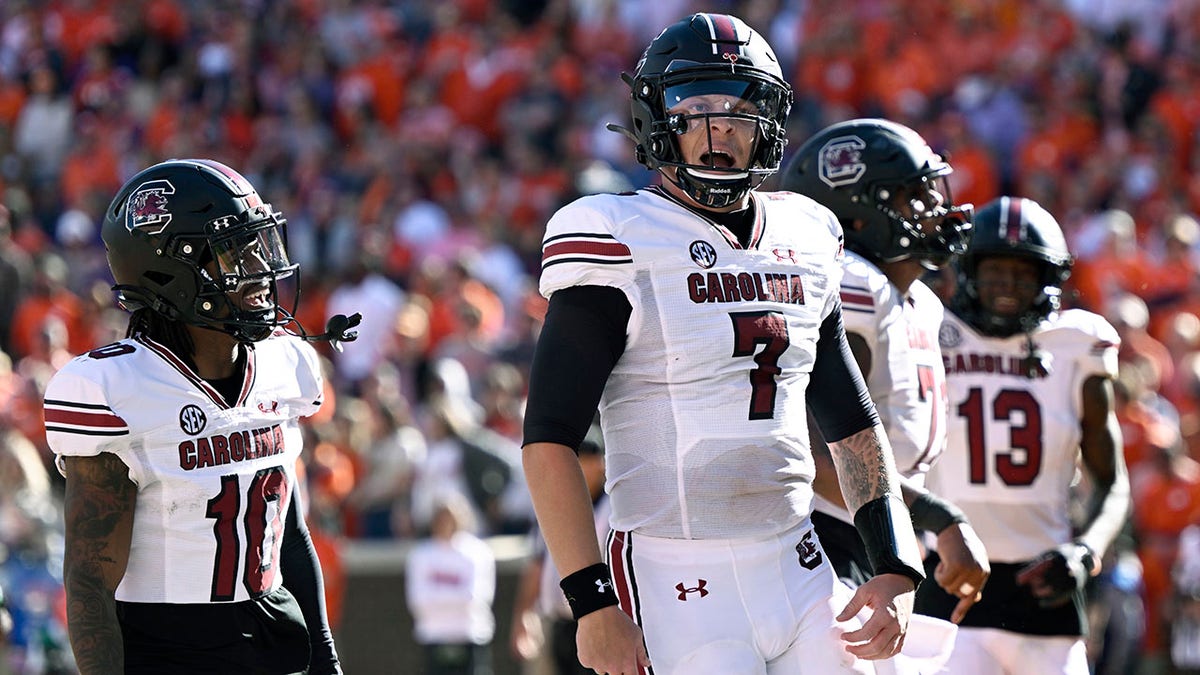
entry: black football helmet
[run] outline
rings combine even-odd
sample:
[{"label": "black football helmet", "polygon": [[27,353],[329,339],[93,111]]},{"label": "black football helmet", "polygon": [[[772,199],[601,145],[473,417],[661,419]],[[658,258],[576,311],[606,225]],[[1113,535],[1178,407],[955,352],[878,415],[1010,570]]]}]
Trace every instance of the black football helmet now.
[{"label": "black football helmet", "polygon": [[[830,209],[842,223],[848,248],[879,264],[913,258],[932,271],[946,265],[954,256],[963,254],[971,238],[972,205],[954,205],[946,178],[952,171],[951,166],[935,153],[918,133],[907,126],[882,119],[853,119],[828,126],[805,142],[784,168],[780,188],[806,195]],[[893,206],[898,195],[912,205],[917,217],[909,219]],[[921,221],[935,218],[939,225],[933,233],[923,232]],[[936,190],[945,199],[943,204],[931,204],[925,194]],[[851,226],[855,219],[865,223],[860,230]]]},{"label": "black football helmet", "polygon": [[[768,42],[736,16],[697,13],[670,26],[651,42],[638,62],[634,75],[621,75],[631,89],[632,130],[609,124],[611,130],[622,132],[634,142],[637,160],[652,171],[669,166],[677,167],[673,177],[663,175],[700,204],[714,209],[733,205],[779,169],[786,143],[785,128],[792,101],[792,88],[784,79],[780,64]],[[712,117],[728,117],[756,124],[757,133],[748,168],[726,167],[714,159],[706,164],[685,164],[676,136],[684,134],[697,119],[704,124]],[[690,96],[725,93],[754,104],[756,113],[726,112],[692,114],[670,113],[671,108]]]},{"label": "black football helmet", "polygon": [[[952,309],[965,321],[985,335],[1004,337],[1031,331],[1044,319],[1060,307],[1061,287],[1070,275],[1073,260],[1058,221],[1034,200],[1004,196],[990,202],[976,213],[974,221],[974,235],[968,251],[958,259],[959,280],[957,292],[951,303]],[[1009,317],[995,315],[982,307],[975,281],[979,262],[990,256],[1013,256],[1027,258],[1036,262],[1041,270],[1041,291],[1030,308],[1019,316]]]},{"label": "black football helmet", "polygon": [[[265,339],[276,327],[290,324],[298,298],[299,282],[290,311],[277,306],[278,282],[298,272],[298,266],[289,261],[285,246],[285,218],[269,204],[264,203],[253,186],[241,174],[218,162],[201,158],[161,162],[138,173],[120,189],[105,214],[102,233],[119,303],[131,312],[145,307],[172,320],[222,331],[245,343]],[[239,304],[230,300],[229,294],[241,293],[246,300]]]}]

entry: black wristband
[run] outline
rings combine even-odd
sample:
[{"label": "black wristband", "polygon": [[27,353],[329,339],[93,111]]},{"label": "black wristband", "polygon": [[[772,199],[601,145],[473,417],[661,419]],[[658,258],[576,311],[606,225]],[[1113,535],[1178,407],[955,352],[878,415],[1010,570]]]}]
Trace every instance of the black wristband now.
[{"label": "black wristband", "polygon": [[610,569],[606,563],[597,563],[568,575],[560,581],[560,586],[568,602],[575,620],[600,609],[619,604],[612,581]]},{"label": "black wristband", "polygon": [[917,587],[925,578],[922,561],[908,511],[900,496],[890,494],[875,499],[861,506],[854,515],[854,523],[863,542],[875,575],[890,573],[908,576]]},{"label": "black wristband", "polygon": [[913,524],[916,529],[923,530],[938,534],[951,525],[966,523],[968,518],[957,506],[930,493],[926,492],[921,494],[909,507]]}]

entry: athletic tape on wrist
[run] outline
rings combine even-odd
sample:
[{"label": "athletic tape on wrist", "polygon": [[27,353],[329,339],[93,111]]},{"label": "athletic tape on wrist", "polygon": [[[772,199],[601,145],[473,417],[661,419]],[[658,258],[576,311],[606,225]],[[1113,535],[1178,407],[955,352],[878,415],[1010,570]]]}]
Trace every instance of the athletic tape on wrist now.
[{"label": "athletic tape on wrist", "polygon": [[612,581],[610,569],[606,563],[598,563],[572,573],[560,581],[560,585],[571,609],[573,617],[577,620],[597,610],[619,604]]},{"label": "athletic tape on wrist", "polygon": [[909,512],[902,499],[896,495],[887,495],[875,499],[861,506],[854,515],[855,526],[864,544],[875,575],[891,573],[904,575],[913,580],[915,587],[924,580],[923,566]]}]

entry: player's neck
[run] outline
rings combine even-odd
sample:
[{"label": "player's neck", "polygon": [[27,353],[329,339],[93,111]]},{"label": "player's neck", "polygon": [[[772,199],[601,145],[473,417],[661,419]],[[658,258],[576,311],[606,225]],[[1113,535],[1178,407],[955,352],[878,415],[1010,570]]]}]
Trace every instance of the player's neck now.
[{"label": "player's neck", "polygon": [[916,260],[909,259],[891,263],[882,263],[880,267],[891,283],[899,290],[902,295],[907,295],[914,282],[924,276],[925,268]]},{"label": "player's neck", "polygon": [[238,365],[239,350],[238,343],[233,337],[222,332],[195,326],[187,326],[192,336],[194,347],[192,359],[197,375],[206,380],[221,379],[233,376]]}]

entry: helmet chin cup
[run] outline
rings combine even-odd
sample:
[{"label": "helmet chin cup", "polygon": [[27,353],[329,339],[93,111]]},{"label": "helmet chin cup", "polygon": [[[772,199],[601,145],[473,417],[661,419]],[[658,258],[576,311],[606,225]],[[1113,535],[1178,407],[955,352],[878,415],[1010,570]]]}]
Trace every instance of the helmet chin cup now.
[{"label": "helmet chin cup", "polygon": [[750,183],[750,174],[734,174],[734,178],[724,179],[713,176],[700,176],[690,167],[677,167],[673,183],[687,194],[691,199],[705,208],[720,209],[738,204],[746,197],[754,186]]}]

